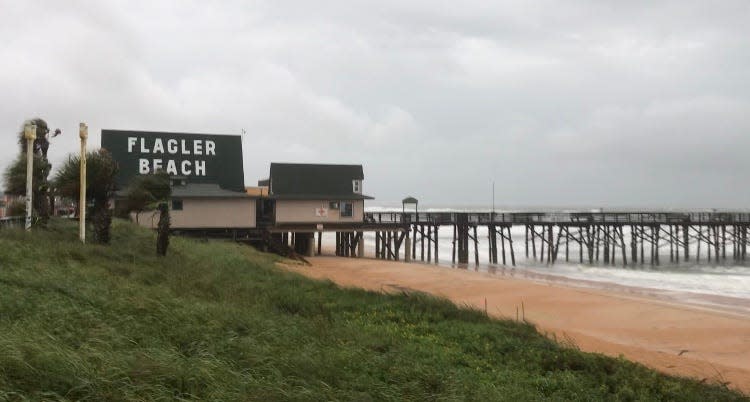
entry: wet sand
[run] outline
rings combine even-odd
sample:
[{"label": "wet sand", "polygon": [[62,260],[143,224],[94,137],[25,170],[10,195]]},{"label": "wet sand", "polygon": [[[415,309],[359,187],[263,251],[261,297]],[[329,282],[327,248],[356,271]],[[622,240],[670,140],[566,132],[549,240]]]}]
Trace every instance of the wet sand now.
[{"label": "wet sand", "polygon": [[460,305],[465,304],[484,309],[486,299],[488,313],[497,317],[516,319],[516,314],[537,326],[540,331],[575,345],[582,350],[614,356],[620,355],[666,373],[691,377],[712,382],[728,383],[730,387],[750,393],[750,315],[739,310],[690,305],[674,295],[607,284],[601,285],[587,283],[575,285],[550,277],[532,278],[494,273],[478,272],[419,264],[366,259],[353,259],[337,257],[309,257],[312,266],[290,265],[284,267],[313,278],[327,278],[341,285],[380,291],[395,291],[412,290],[426,292],[445,297]]}]

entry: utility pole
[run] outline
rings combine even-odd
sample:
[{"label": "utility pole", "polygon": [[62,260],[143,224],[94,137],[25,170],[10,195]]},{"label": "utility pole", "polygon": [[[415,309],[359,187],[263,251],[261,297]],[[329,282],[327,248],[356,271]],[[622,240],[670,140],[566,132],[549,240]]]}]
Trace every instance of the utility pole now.
[{"label": "utility pole", "polygon": [[27,152],[26,187],[26,213],[25,228],[28,232],[31,228],[32,220],[32,197],[33,191],[32,187],[33,177],[33,161],[34,157],[33,144],[36,138],[36,130],[37,128],[35,124],[26,124],[24,128],[24,137],[27,142]]},{"label": "utility pole", "polygon": [[80,183],[79,206],[79,236],[82,243],[85,243],[86,205],[86,144],[88,133],[88,126],[84,123],[79,123],[79,133],[81,145],[80,156]]}]

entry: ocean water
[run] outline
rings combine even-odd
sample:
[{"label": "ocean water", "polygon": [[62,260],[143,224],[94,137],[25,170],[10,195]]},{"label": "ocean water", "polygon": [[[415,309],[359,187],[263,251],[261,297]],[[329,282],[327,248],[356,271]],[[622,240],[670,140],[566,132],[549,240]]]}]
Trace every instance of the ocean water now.
[{"label": "ocean water", "polygon": [[[462,267],[454,267],[452,263],[452,242],[453,230],[451,226],[440,227],[439,235],[438,262],[440,266],[491,272],[506,272],[510,269],[521,274],[526,273],[539,276],[553,276],[581,282],[616,285],[665,292],[674,292],[698,297],[707,296],[707,300],[716,295],[725,304],[745,304],[750,312],[750,264],[742,265],[733,261],[731,246],[727,246],[727,259],[708,262],[706,246],[702,245],[700,264],[696,262],[697,246],[693,243],[690,248],[690,261],[685,262],[680,254],[680,263],[670,263],[670,251],[668,245],[662,245],[659,251],[660,266],[649,264],[650,246],[645,244],[646,263],[634,265],[630,262],[629,231],[624,228],[628,266],[623,267],[620,247],[616,249],[616,262],[610,265],[603,264],[603,258],[593,264],[587,264],[587,255],[584,250],[584,264],[579,263],[579,247],[574,241],[569,244],[570,262],[565,262],[565,243],[561,243],[557,261],[553,264],[525,257],[524,238],[526,229],[522,226],[513,227],[511,234],[513,239],[516,262],[515,270],[511,267],[510,252],[506,241],[506,266],[502,265],[500,246],[498,241],[498,264],[489,264],[489,245],[487,227],[477,228],[479,265],[474,264],[473,242],[470,241],[469,265]],[[375,233],[365,233],[366,256],[374,257]],[[468,208],[423,208],[420,212],[464,211]],[[368,207],[367,212],[400,211],[402,208]],[[418,242],[415,260],[419,260],[421,246]],[[326,242],[333,244],[333,233],[327,235]],[[480,211],[477,207],[470,211]],[[428,253],[425,248],[425,260]]]}]

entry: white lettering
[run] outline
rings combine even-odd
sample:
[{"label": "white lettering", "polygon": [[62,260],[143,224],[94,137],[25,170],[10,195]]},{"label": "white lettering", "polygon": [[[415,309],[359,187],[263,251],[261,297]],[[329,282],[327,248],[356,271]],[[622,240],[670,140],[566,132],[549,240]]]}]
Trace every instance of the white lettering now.
[{"label": "white lettering", "polygon": [[192,171],[190,170],[191,162],[187,160],[183,160],[185,161],[182,161],[181,166],[182,175],[189,176],[187,175],[191,175]]},{"label": "white lettering", "polygon": [[207,140],[205,144],[206,151],[205,154],[208,155],[215,155],[215,145],[214,141]]},{"label": "white lettering", "polygon": [[168,160],[166,171],[167,173],[173,175],[177,175],[177,170],[175,161],[170,159],[171,160]]},{"label": "white lettering", "polygon": [[193,143],[193,153],[196,155],[201,155],[202,153],[202,141],[200,140],[194,140]]},{"label": "white lettering", "polygon": [[185,155],[190,155],[190,153],[189,148],[188,150],[186,146],[186,142],[183,138],[183,140],[181,140],[181,146],[182,154]]},{"label": "white lettering", "polygon": [[149,153],[149,151],[145,146],[145,140],[144,138],[140,138],[140,143],[141,153]]},{"label": "white lettering", "polygon": [[153,153],[164,153],[164,147],[161,139],[159,138],[158,137],[155,141],[153,149]]},{"label": "white lettering", "polygon": [[156,172],[162,169],[162,159],[154,159],[153,162],[153,168],[154,172]]},{"label": "white lettering", "polygon": [[147,159],[139,159],[139,173],[142,174],[147,174],[150,172],[149,167],[149,163]]},{"label": "white lettering", "polygon": [[198,160],[199,161],[195,161],[195,175],[198,176],[205,176],[206,174],[206,163],[207,162]]},{"label": "white lettering", "polygon": [[167,149],[170,154],[175,154],[178,152],[177,141],[174,139],[171,139],[167,140]]},{"label": "white lettering", "polygon": [[128,137],[127,142],[128,140],[128,153],[132,153],[133,147],[136,143],[137,141],[137,137]]}]

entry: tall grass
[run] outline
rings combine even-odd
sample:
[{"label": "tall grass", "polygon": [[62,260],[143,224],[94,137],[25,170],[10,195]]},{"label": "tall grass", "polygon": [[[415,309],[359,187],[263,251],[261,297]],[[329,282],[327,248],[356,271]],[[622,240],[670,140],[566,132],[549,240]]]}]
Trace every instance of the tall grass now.
[{"label": "tall grass", "polygon": [[277,258],[231,243],[174,239],[167,258],[155,256],[155,235],[125,222],[114,223],[112,246],[80,245],[73,225],[53,220],[49,230],[27,233],[14,229],[0,232],[0,399],[105,400],[400,400],[742,400],[743,396],[721,387],[663,375],[630,362],[564,348],[538,334],[531,325],[489,319],[481,312],[457,307],[447,301],[419,294],[388,295],[340,288],[329,282],[314,281],[273,268]]}]

